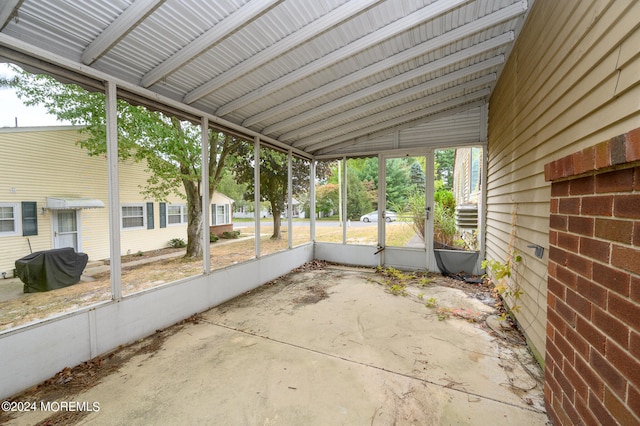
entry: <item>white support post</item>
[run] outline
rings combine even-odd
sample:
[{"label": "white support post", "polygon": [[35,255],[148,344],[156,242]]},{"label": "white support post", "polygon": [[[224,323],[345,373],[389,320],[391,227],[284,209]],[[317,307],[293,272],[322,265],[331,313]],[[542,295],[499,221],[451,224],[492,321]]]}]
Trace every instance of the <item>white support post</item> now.
[{"label": "white support post", "polygon": [[254,228],[255,240],[255,257],[260,258],[260,138],[256,135],[254,138],[254,214],[255,224]]},{"label": "white support post", "polygon": [[435,179],[434,174],[434,169],[435,165],[434,160],[434,149],[427,150],[426,159],[426,164],[425,177],[426,183],[425,200],[426,216],[425,235],[424,239],[426,250],[427,260],[426,264],[429,271],[435,271],[435,256],[433,250],[434,214],[435,207],[434,202],[434,183]]},{"label": "white support post", "polygon": [[347,181],[346,177],[347,175],[347,171],[346,156],[341,159],[343,165],[342,170],[342,194],[341,203],[342,231],[342,243],[346,245],[347,237],[347,185]]},{"label": "white support post", "polygon": [[382,212],[386,212],[386,162],[385,157],[378,155],[378,233],[378,250],[382,250],[379,253],[379,266],[383,266],[385,261],[385,254],[384,250],[385,244],[385,221],[381,220]]},{"label": "white support post", "polygon": [[292,180],[292,152],[290,149],[288,152],[288,181],[287,210],[288,232],[288,246],[290,250],[293,246],[293,234],[292,211],[292,203],[293,199],[292,194],[293,187]]},{"label": "white support post", "polygon": [[120,300],[122,297],[121,264],[120,206],[119,199],[118,149],[117,116],[117,89],[116,84],[112,81],[107,81],[105,89],[106,105],[106,131],[107,153],[108,181],[109,224],[110,242],[110,277],[112,300]]},{"label": "white support post", "polygon": [[309,199],[310,207],[309,211],[310,221],[310,236],[311,240],[315,245],[316,235],[316,196],[315,191],[316,169],[316,161],[311,159],[310,164],[310,182]]},{"label": "white support post", "polygon": [[201,141],[202,157],[201,161],[202,167],[201,173],[202,185],[202,218],[201,223],[203,228],[202,233],[203,265],[203,272],[205,275],[210,273],[211,265],[210,248],[211,250],[210,235],[210,216],[211,212],[209,192],[210,188],[209,169],[209,139],[208,118],[203,116],[201,123]]}]

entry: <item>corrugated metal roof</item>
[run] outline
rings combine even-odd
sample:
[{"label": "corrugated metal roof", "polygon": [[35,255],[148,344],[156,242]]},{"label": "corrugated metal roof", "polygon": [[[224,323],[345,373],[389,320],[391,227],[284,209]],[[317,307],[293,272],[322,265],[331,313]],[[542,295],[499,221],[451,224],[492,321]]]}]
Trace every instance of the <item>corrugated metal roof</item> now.
[{"label": "corrugated metal roof", "polygon": [[85,0],[81,1],[27,0],[6,0],[0,3],[0,59],[13,49],[42,60],[39,49],[54,54],[43,59],[74,71],[93,70],[148,90],[314,155],[348,154],[352,152],[409,148],[437,143],[464,144],[483,141],[486,116],[479,106],[486,103],[531,0],[324,0],[232,0],[208,2],[197,0]]}]

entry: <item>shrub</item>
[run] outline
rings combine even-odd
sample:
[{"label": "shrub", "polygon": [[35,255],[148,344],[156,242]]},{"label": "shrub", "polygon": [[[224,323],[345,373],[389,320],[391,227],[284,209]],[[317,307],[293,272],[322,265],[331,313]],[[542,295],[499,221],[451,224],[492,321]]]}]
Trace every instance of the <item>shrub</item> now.
[{"label": "shrub", "polygon": [[240,234],[240,231],[224,231],[221,237],[224,239],[235,239],[239,238]]},{"label": "shrub", "polygon": [[210,243],[214,243],[218,241],[219,237],[214,233],[210,233]]},{"label": "shrub", "polygon": [[174,248],[183,248],[187,245],[183,238],[174,238],[170,240],[168,246]]}]

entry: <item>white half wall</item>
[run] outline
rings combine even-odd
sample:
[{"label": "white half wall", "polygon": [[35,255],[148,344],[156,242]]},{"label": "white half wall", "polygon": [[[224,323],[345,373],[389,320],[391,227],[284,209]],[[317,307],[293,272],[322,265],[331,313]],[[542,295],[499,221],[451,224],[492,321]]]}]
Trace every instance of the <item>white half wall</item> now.
[{"label": "white half wall", "polygon": [[[423,271],[429,270],[428,259],[427,253],[425,249],[407,249],[391,247],[386,247],[384,253],[384,260],[385,266],[391,266],[400,270]],[[434,266],[435,271],[438,271],[437,266]]]},{"label": "white half wall", "polygon": [[283,275],[314,258],[313,245],[309,244],[215,271],[210,274],[194,277],[124,297],[120,300],[101,303],[39,322],[0,333],[0,397],[5,398],[50,378],[66,367],[71,367],[153,333],[192,315],[218,305]]},{"label": "white half wall", "polygon": [[374,267],[379,266],[380,254],[375,254],[378,249],[376,246],[370,246],[346,244],[327,243],[315,242],[315,259],[320,260],[348,265]]}]

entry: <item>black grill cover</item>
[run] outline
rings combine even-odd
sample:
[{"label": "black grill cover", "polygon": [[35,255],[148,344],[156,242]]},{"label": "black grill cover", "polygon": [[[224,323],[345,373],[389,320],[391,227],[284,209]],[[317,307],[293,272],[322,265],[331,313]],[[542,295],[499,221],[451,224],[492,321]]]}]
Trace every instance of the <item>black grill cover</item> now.
[{"label": "black grill cover", "polygon": [[15,261],[17,275],[24,284],[24,293],[42,292],[65,287],[77,283],[80,279],[88,260],[88,255],[84,253],[78,253],[72,248],[62,248],[36,252]]}]

